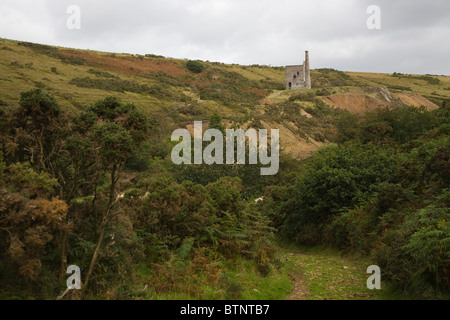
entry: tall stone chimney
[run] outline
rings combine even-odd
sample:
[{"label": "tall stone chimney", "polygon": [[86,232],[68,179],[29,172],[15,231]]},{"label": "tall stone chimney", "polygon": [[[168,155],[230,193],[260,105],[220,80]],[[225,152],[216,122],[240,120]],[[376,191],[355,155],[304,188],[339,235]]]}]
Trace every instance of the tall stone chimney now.
[{"label": "tall stone chimney", "polygon": [[307,89],[311,89],[310,68],[309,57],[309,52],[307,51],[305,51],[305,86]]}]

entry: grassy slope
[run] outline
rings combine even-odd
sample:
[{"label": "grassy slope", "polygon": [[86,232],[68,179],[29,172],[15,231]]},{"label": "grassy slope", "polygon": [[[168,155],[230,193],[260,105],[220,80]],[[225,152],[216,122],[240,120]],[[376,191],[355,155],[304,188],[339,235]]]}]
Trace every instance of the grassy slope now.
[{"label": "grassy slope", "polygon": [[[171,105],[171,101],[156,98],[147,94],[143,95],[129,92],[121,93],[89,88],[80,88],[68,82],[75,77],[96,77],[88,73],[89,69],[103,70],[119,77],[123,80],[134,81],[138,83],[151,85],[157,83],[157,81],[139,76],[140,73],[156,73],[160,71],[183,80],[188,72],[184,66],[186,61],[166,58],[142,57],[124,54],[112,54],[90,51],[58,49],[58,51],[68,56],[79,57],[88,61],[87,65],[76,65],[65,63],[59,59],[39,52],[28,47],[18,45],[19,42],[10,40],[0,39],[0,98],[8,104],[12,105],[16,104],[20,92],[42,85],[52,94],[56,96],[59,103],[69,109],[75,110],[110,95],[114,95],[122,100],[135,104],[145,110],[150,111],[163,109]],[[282,81],[283,72],[272,68],[244,67],[232,65],[206,63],[208,67],[212,67],[226,71],[236,72],[252,80],[267,79],[273,81]],[[189,87],[175,87],[169,85],[169,90],[175,94],[187,93],[194,97],[199,98]],[[202,101],[205,108],[214,109],[215,104],[210,101]],[[221,113],[231,115],[232,111],[221,108]],[[191,74],[192,78],[199,78],[203,82],[208,80]],[[51,71],[52,66],[56,68],[58,73],[56,74]],[[12,65],[13,62],[18,62],[19,66]],[[30,63],[34,64],[30,67],[26,67]]]},{"label": "grassy slope", "polygon": [[[284,68],[277,67],[229,65],[219,63],[203,62],[206,68],[201,74],[194,74],[186,69],[186,61],[149,55],[148,57],[126,54],[116,54],[51,47],[37,45],[33,47],[21,45],[18,41],[0,39],[0,105],[17,106],[19,93],[36,87],[43,88],[53,95],[64,109],[76,113],[87,105],[111,95],[118,97],[122,101],[132,103],[144,110],[148,115],[164,122],[167,132],[193,120],[208,119],[213,112],[218,112],[229,125],[233,123],[248,124],[256,118],[260,121],[264,127],[280,128],[282,145],[286,146],[288,152],[299,157],[306,157],[328,140],[317,139],[317,134],[332,131],[329,119],[315,119],[293,123],[288,115],[274,118],[273,108],[298,93],[298,90],[289,91],[279,90],[284,84]],[[356,97],[364,103],[364,96],[376,96],[367,88],[384,86],[390,88],[409,88],[414,92],[430,99],[439,104],[441,100],[450,99],[450,77],[439,76],[440,85],[433,85],[424,80],[410,77],[393,77],[388,74],[345,72],[347,73],[326,73],[321,70],[312,70],[313,92],[318,88],[326,88],[326,95],[332,96],[339,95],[336,101],[346,104],[348,97],[342,100],[342,95],[349,96],[353,109],[359,109],[363,107]],[[89,72],[93,69],[138,85],[157,86],[170,96],[165,96],[143,93],[110,91],[100,88],[82,88],[70,83],[75,78],[105,79]],[[231,93],[231,102],[225,103],[220,97],[228,95],[230,90],[255,95],[249,98]],[[215,99],[201,99],[202,89],[217,94]],[[302,102],[299,106],[299,111],[303,113],[300,109],[314,106],[309,102]],[[371,104],[377,106],[378,100]],[[399,90],[390,89],[399,94]],[[56,72],[52,72],[52,68],[56,68]]]},{"label": "grassy slope", "polygon": [[385,87],[394,86],[409,87],[414,92],[428,98],[435,99],[450,99],[450,77],[446,76],[433,76],[441,81],[441,84],[437,85],[432,85],[425,80],[410,78],[406,76],[394,77],[390,74],[374,73],[352,72],[347,72],[348,75],[359,80],[363,84],[375,86],[387,86]]}]

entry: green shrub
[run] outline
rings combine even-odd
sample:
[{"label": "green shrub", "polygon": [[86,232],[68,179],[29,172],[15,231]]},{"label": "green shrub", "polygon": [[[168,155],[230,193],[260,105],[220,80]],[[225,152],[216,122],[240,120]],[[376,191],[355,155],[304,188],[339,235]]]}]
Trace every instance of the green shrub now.
[{"label": "green shrub", "polygon": [[[412,234],[407,245],[403,248],[413,259],[412,267],[415,269],[412,275],[411,285],[417,286],[421,289],[428,289],[423,287],[427,285],[435,289],[439,292],[444,291],[450,294],[450,277],[448,276],[450,271],[450,214],[447,205],[437,207],[433,204],[419,211],[416,217],[418,221],[407,221],[413,219],[413,215],[409,216],[406,223],[413,223],[417,225],[417,231]],[[441,195],[441,199],[450,197],[450,193]]]},{"label": "green shrub", "polygon": [[328,68],[321,69],[317,69],[313,71],[317,73],[311,76],[311,84],[313,88],[322,88],[342,86],[358,85],[358,83],[351,79],[351,77],[344,72]]},{"label": "green shrub", "polygon": [[381,222],[385,227],[376,255],[380,266],[388,279],[401,285],[401,287],[422,296],[436,296],[436,294],[447,293],[450,286],[448,274],[450,270],[448,262],[450,258],[450,214],[448,210],[448,201],[449,193],[447,189],[438,197],[434,203],[416,211],[393,212],[385,215]]},{"label": "green shrub", "polygon": [[343,111],[338,114],[338,116],[334,118],[335,128],[336,126],[337,133],[333,140],[339,143],[343,143],[351,140],[355,140],[359,138],[358,134],[359,132],[359,125],[360,119],[358,115],[351,113],[347,111]]},{"label": "green shrub", "polygon": [[54,55],[57,59],[58,58],[64,63],[65,63],[78,66],[84,65],[88,65],[89,64],[87,60],[83,58],[65,55],[66,54],[57,53]]},{"label": "green shrub", "polygon": [[164,56],[152,54],[145,54],[145,57],[152,58],[164,58]]},{"label": "green shrub", "polygon": [[187,69],[192,72],[197,74],[203,72],[205,69],[205,67],[201,61],[195,60],[197,61],[189,60],[186,64]]},{"label": "green shrub", "polygon": [[138,197],[142,195],[142,191],[138,188],[133,188],[129,189],[124,192],[124,196],[127,198],[134,198]]},{"label": "green shrub", "polygon": [[306,92],[301,92],[297,94],[290,97],[289,100],[289,101],[293,102],[294,101],[305,101],[314,102],[316,97],[316,94],[312,91],[304,91]]},{"label": "green shrub", "polygon": [[18,42],[18,45],[21,46],[27,47],[42,53],[46,54],[50,54],[56,52],[57,50],[56,48],[51,46],[28,42]]},{"label": "green shrub", "polygon": [[354,209],[343,212],[337,215],[331,224],[330,229],[333,234],[333,244],[341,249],[354,251],[365,254],[370,254],[377,237],[378,222],[376,217],[370,211],[368,207],[364,206],[359,206]]},{"label": "green shrub", "polygon": [[379,184],[386,181],[390,181],[395,177],[396,167],[396,159],[390,151],[381,152],[373,146],[365,145],[348,145],[324,148],[315,153],[308,163],[306,171],[296,183],[293,195],[294,199],[287,209],[291,211],[285,223],[285,228],[292,237],[300,233],[303,225],[312,225],[320,228],[329,223],[333,217],[345,208],[350,208],[368,199],[377,191]]},{"label": "green shrub", "polygon": [[381,108],[374,111],[368,112],[364,115],[360,124],[360,140],[364,143],[372,142],[378,144],[389,143],[389,140],[399,144],[404,144],[421,135],[432,128],[436,122],[431,112],[427,111],[424,107],[419,108],[408,106],[390,108]]},{"label": "green shrub", "polygon": [[397,85],[389,85],[388,88],[391,89],[403,91],[411,91],[413,90],[409,87]]},{"label": "green shrub", "polygon": [[330,95],[330,92],[324,88],[320,90],[317,90],[316,92],[316,96],[326,96]]}]

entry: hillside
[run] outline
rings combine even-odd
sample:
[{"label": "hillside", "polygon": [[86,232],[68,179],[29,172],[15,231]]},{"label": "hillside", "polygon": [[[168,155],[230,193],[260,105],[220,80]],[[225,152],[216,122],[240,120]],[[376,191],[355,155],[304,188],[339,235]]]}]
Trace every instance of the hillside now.
[{"label": "hillside", "polygon": [[[152,55],[141,56],[67,49],[1,39],[0,44],[0,299],[252,299],[338,299],[415,298],[448,299],[450,291],[450,78],[445,76],[356,73],[327,69],[312,70],[312,90],[284,90],[284,67],[226,65],[212,62],[179,60]],[[194,120],[220,131],[229,128],[280,129],[281,154],[270,152],[270,164],[277,168],[276,175],[263,175],[261,169],[269,164],[262,148],[255,162],[176,164],[171,155],[178,145],[170,137],[174,129],[186,128],[192,133]],[[374,292],[365,280],[367,267],[375,265],[382,271],[382,290]],[[203,146],[216,156],[222,142],[218,133],[213,142],[203,141]],[[191,154],[188,143],[183,156]]]},{"label": "hillside", "polygon": [[318,102],[315,95],[328,106],[360,114],[381,106],[397,106],[403,104],[419,107],[423,105],[431,111],[439,107],[443,100],[450,100],[450,77],[344,72],[327,69],[312,70],[312,90],[303,90],[303,93],[310,91],[313,96],[294,99],[301,91],[284,91],[284,67],[227,65],[222,63],[201,62],[203,70],[199,73],[191,72],[186,66],[187,61],[161,57],[150,54],[143,56],[68,49],[0,39],[0,102],[4,107],[17,105],[19,93],[34,88],[41,88],[53,95],[61,106],[73,114],[77,114],[96,101],[112,95],[121,101],[134,104],[159,124],[161,134],[166,135],[176,128],[183,127],[190,121],[208,119],[216,111],[230,126],[236,124],[244,127],[249,124],[281,129],[281,145],[289,153],[300,158],[308,157],[320,146],[330,141],[330,135],[335,131],[329,117],[313,115]]}]

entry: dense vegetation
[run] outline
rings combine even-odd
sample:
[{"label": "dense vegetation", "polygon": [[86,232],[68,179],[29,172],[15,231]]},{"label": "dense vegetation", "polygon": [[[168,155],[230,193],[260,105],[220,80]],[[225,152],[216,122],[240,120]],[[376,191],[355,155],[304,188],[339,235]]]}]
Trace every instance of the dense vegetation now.
[{"label": "dense vegetation", "polygon": [[339,143],[322,148],[306,162],[302,171],[284,185],[271,188],[267,195],[266,201],[259,205],[261,210],[268,213],[274,226],[286,237],[308,245],[320,244],[373,256],[387,278],[404,290],[423,297],[435,297],[448,294],[450,286],[450,194],[448,189],[450,182],[450,168],[449,109],[445,107],[433,112],[406,107],[391,109],[381,109],[361,116],[343,114],[337,119],[339,131],[336,138]]},{"label": "dense vegetation", "polygon": [[[450,162],[448,78],[435,76],[353,74],[331,69],[312,70],[313,90],[284,91],[284,69],[264,66],[241,66],[199,61],[179,61],[149,54],[144,56],[92,53],[0,39],[0,82],[0,299],[55,299],[66,287],[66,266],[75,264],[82,269],[83,290],[70,292],[65,298],[143,299],[174,298],[225,299],[283,298],[289,290],[289,277],[276,240],[309,246],[323,246],[334,252],[364,255],[382,268],[383,278],[413,297],[448,298],[450,283],[450,222],[449,203]],[[260,176],[261,165],[174,165],[170,159],[172,130],[190,125],[195,120],[209,120],[209,128],[282,128],[280,168],[276,176]],[[331,107],[324,101],[334,97],[364,96],[365,101],[383,102],[382,93],[393,99],[390,105],[357,114]],[[439,105],[439,110],[408,106],[382,86],[398,90],[400,94],[419,93]],[[293,158],[298,148],[315,146],[306,156]]]},{"label": "dense vegetation", "polygon": [[[307,160],[299,161],[282,156],[280,176],[261,180],[257,166],[174,166],[158,157],[145,144],[152,123],[132,104],[124,104],[112,97],[97,102],[73,118],[61,110],[54,98],[37,88],[21,94],[19,107],[1,112],[1,230],[1,271],[4,295],[20,292],[19,297],[47,297],[58,294],[58,285],[65,277],[65,269],[69,261],[87,271],[84,277],[85,295],[102,295],[114,285],[120,288],[113,293],[115,298],[136,294],[129,286],[139,267],[149,268],[147,280],[152,279],[154,294],[178,289],[182,277],[194,277],[193,295],[203,285],[224,285],[232,298],[239,297],[241,288],[222,275],[223,263],[241,257],[254,261],[262,277],[277,269],[274,238],[276,234],[306,245],[326,245],[374,256],[387,277],[402,288],[421,296],[435,297],[448,293],[450,233],[449,191],[450,169],[449,111],[446,107],[433,112],[406,106],[369,112],[361,117],[342,112],[334,118],[337,131],[334,144],[324,147]],[[136,171],[136,164],[144,154],[152,159]],[[219,115],[212,116],[211,126],[223,129]],[[249,200],[264,193],[266,198],[256,204]]]},{"label": "dense vegetation", "polygon": [[[274,256],[273,240],[274,230],[268,226],[268,219],[251,204],[244,202],[242,197],[243,185],[241,178],[218,177],[207,183],[197,184],[188,180],[177,182],[168,162],[155,159],[140,172],[128,171],[134,159],[147,150],[141,146],[150,127],[146,118],[134,105],[122,103],[112,97],[97,102],[74,118],[61,111],[53,97],[37,89],[22,93],[19,107],[2,113],[1,118],[2,150],[1,167],[1,276],[4,289],[21,287],[23,296],[47,297],[56,296],[58,280],[64,279],[68,261],[85,270],[84,285],[92,295],[104,294],[112,284],[129,283],[139,264],[151,269],[156,292],[172,289],[166,282],[177,282],[186,268],[193,268],[195,272],[207,272],[206,277],[220,283],[218,263],[241,256],[254,261],[262,275],[270,273]],[[248,179],[255,179],[259,171],[244,173]],[[208,266],[204,271],[196,263]],[[124,297],[115,291],[115,297]],[[136,175],[130,178],[126,174]]]}]

